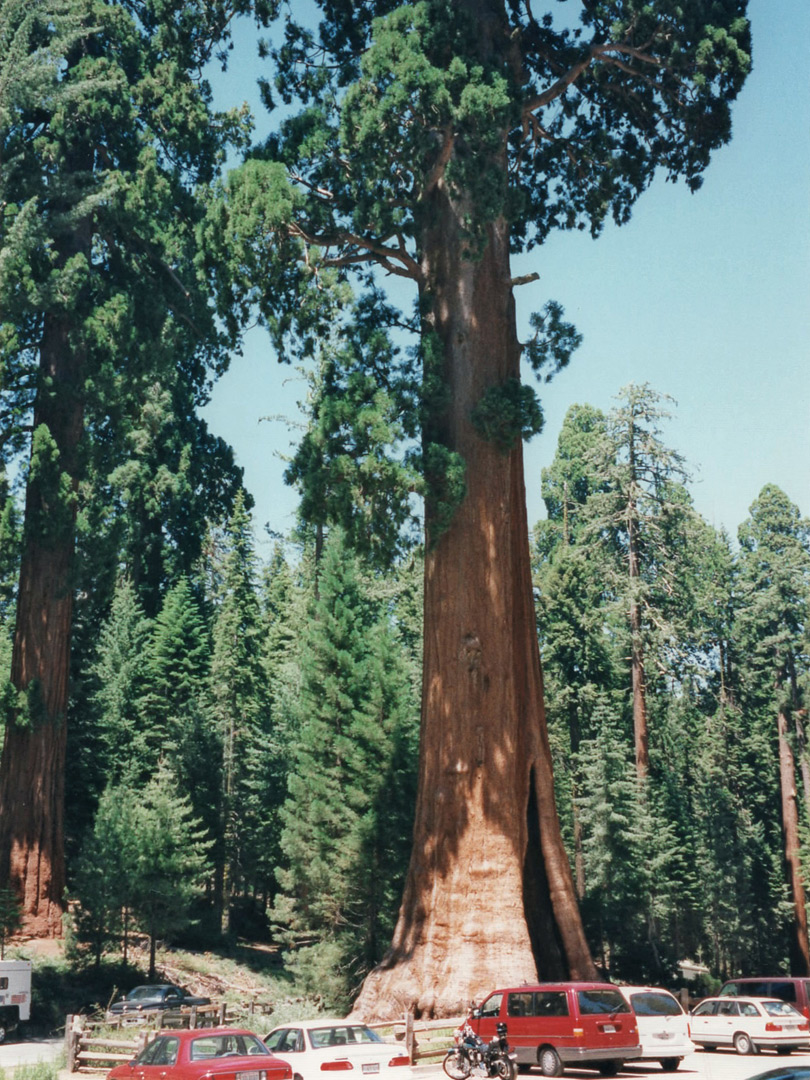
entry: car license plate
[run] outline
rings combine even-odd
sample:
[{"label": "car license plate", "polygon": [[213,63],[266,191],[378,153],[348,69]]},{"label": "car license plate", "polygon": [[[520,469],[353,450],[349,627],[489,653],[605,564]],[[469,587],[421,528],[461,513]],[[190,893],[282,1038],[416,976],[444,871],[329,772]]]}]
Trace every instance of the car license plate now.
[{"label": "car license plate", "polygon": [[605,1024],[602,1029],[606,1033],[615,1033],[617,1030],[616,1026],[611,1024]]},{"label": "car license plate", "polygon": [[656,1033],[654,1037],[661,1040],[667,1040],[673,1037],[671,1032],[659,1032],[661,1033]]},{"label": "car license plate", "polygon": [[235,1075],[235,1080],[260,1080],[260,1072],[257,1070],[252,1070],[250,1071],[237,1071]]},{"label": "car license plate", "polygon": [[380,1069],[379,1063],[366,1063],[362,1065],[362,1074],[374,1074],[379,1073]]}]

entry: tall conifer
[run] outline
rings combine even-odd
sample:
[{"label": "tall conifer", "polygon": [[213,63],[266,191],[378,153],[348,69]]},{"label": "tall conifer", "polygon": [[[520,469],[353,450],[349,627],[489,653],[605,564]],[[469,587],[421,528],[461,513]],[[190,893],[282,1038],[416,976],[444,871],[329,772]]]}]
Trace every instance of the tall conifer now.
[{"label": "tall conifer", "polygon": [[414,769],[415,710],[401,653],[378,602],[372,600],[363,584],[359,569],[339,530],[330,533],[318,571],[318,588],[302,638],[300,654],[301,684],[295,715],[296,735],[291,747],[287,800],[282,810],[283,867],[278,875],[282,894],[276,900],[276,916],[285,923],[292,939],[307,943],[296,952],[296,967],[311,988],[319,988],[333,1006],[348,1006],[361,978],[380,958],[396,915],[397,886],[402,882],[409,851]]}]

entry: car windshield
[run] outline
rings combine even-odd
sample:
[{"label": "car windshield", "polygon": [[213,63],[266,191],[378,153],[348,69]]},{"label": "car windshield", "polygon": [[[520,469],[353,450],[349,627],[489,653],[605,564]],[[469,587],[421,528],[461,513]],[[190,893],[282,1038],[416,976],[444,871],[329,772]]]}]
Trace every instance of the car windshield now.
[{"label": "car windshield", "polygon": [[778,1016],[787,1016],[793,1018],[798,1018],[802,1016],[795,1007],[789,1003],[784,1001],[767,1000],[762,1002],[762,1006],[769,1015]]},{"label": "car windshield", "polygon": [[190,1051],[190,1060],[195,1061],[234,1055],[245,1056],[261,1055],[268,1056],[269,1052],[266,1046],[257,1037],[249,1033],[230,1034],[212,1034],[196,1038],[192,1041]]},{"label": "car windshield", "polygon": [[682,1013],[681,1007],[677,1001],[671,994],[659,991],[646,991],[631,994],[631,1003],[637,1016],[676,1016]]},{"label": "car windshield", "polygon": [[131,1001],[154,998],[162,996],[165,988],[161,987],[155,987],[143,986],[134,988],[127,996],[127,999]]},{"label": "car windshield", "polygon": [[630,1013],[630,1007],[618,990],[595,990],[582,990],[578,991],[580,1011],[583,1015],[613,1013]]},{"label": "car windshield", "polygon": [[311,1045],[315,1049],[334,1046],[376,1043],[383,1043],[382,1037],[364,1025],[357,1024],[355,1025],[335,1025],[309,1029],[307,1034]]}]

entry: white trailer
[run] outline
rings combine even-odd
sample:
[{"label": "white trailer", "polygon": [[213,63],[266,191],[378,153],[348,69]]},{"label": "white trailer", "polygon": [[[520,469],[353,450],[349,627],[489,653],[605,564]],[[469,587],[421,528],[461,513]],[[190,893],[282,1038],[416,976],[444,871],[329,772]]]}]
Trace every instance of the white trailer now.
[{"label": "white trailer", "polygon": [[8,1035],[16,1029],[19,1022],[28,1020],[30,1016],[31,994],[31,979],[32,965],[30,961],[12,960],[0,960],[0,1043],[4,1042]]}]

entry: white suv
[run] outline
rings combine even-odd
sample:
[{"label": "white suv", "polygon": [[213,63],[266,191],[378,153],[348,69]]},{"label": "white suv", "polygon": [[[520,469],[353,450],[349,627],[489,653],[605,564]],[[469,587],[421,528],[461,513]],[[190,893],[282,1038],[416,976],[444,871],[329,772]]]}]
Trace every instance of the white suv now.
[{"label": "white suv", "polygon": [[696,1048],[690,1037],[688,1018],[677,999],[666,989],[641,986],[620,986],[619,989],[636,1014],[641,1051],[641,1060],[659,1060],[664,1071],[675,1071],[685,1055],[694,1052]]}]

